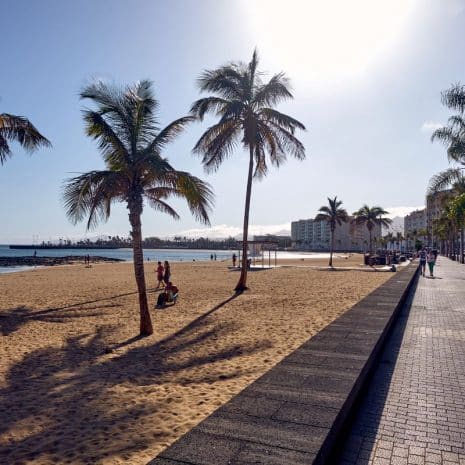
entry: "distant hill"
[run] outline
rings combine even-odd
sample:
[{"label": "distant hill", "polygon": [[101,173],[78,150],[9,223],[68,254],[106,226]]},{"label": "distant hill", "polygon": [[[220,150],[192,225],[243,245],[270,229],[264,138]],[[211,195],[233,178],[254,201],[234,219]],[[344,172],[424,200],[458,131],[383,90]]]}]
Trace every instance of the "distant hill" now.
[{"label": "distant hill", "polygon": [[404,233],[404,217],[397,216],[397,217],[392,218],[392,222],[390,226],[387,228],[383,227],[382,232],[383,236],[391,232],[395,234],[398,232]]}]

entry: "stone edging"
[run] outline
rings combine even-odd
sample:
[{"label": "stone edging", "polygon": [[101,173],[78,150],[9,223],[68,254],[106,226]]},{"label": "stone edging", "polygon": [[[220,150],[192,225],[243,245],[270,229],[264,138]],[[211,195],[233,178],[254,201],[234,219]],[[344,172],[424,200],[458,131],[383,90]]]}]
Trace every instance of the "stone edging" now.
[{"label": "stone edging", "polygon": [[418,274],[417,263],[412,263],[366,297],[309,340],[174,443],[147,465],[222,465],[230,464],[297,465],[326,463],[338,445],[337,441],[361,390],[378,356],[393,322]]}]

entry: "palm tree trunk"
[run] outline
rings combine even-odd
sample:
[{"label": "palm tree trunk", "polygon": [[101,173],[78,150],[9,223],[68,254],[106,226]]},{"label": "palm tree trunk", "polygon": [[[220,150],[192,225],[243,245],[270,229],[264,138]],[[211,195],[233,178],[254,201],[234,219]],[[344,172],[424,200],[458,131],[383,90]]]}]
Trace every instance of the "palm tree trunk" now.
[{"label": "palm tree trunk", "polygon": [[140,336],[147,336],[153,334],[153,328],[149,311],[147,298],[145,277],[144,268],[142,242],[141,222],[142,204],[142,199],[139,201],[135,201],[128,204],[130,225],[132,226],[132,233],[133,257],[135,277],[139,296],[140,320]]},{"label": "palm tree trunk", "polygon": [[460,258],[459,263],[463,263],[463,228],[460,228]]},{"label": "palm tree trunk", "polygon": [[241,272],[240,278],[235,288],[235,292],[241,292],[247,289],[246,283],[247,281],[247,269],[248,247],[248,229],[250,208],[251,190],[252,186],[253,164],[253,146],[250,146],[249,150],[250,154],[246,193],[245,206],[244,216],[243,231],[243,239],[242,248],[243,256]]},{"label": "palm tree trunk", "polygon": [[334,246],[334,230],[335,229],[331,228],[331,244],[330,255],[329,266],[331,267],[333,266],[332,262]]},{"label": "palm tree trunk", "polygon": [[369,228],[368,227],[369,233],[369,251],[371,257],[372,254],[372,230]]}]

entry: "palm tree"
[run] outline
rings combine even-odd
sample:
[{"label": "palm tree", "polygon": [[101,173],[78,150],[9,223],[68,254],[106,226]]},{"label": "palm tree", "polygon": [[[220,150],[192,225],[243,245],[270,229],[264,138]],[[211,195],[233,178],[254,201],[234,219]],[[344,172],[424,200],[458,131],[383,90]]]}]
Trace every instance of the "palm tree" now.
[{"label": "palm tree", "polygon": [[448,202],[446,210],[446,214],[448,218],[452,221],[459,233],[460,243],[460,258],[459,260],[462,264],[464,261],[464,238],[465,216],[465,193],[462,193]]},{"label": "palm tree", "polygon": [[42,135],[39,132],[27,118],[20,116],[16,116],[4,113],[0,115],[0,164],[3,165],[8,157],[11,157],[12,153],[8,142],[16,141],[26,150],[30,152],[40,147],[50,147],[51,145],[49,141]]},{"label": "palm tree", "polygon": [[404,238],[401,232],[397,232],[396,235],[396,243],[399,251],[402,251],[402,242],[404,239]]},{"label": "palm tree", "polygon": [[340,207],[343,202],[337,200],[337,196],[335,196],[334,199],[328,198],[328,206],[323,206],[319,208],[319,214],[315,217],[315,221],[325,221],[329,224],[331,233],[330,246],[330,253],[329,266],[332,267],[332,260],[334,248],[334,235],[336,226],[348,221],[348,215],[346,210]]},{"label": "palm tree", "polygon": [[272,108],[283,100],[292,98],[288,80],[283,73],[275,74],[266,84],[262,80],[263,73],[258,71],[258,56],[255,50],[250,63],[231,63],[213,70],[204,71],[197,81],[201,92],[210,92],[214,95],[197,100],[192,106],[191,113],[202,121],[206,113],[212,113],[219,117],[219,122],[208,128],[198,141],[193,150],[197,154],[202,155],[202,162],[207,172],[216,171],[224,160],[229,157],[239,142],[249,153],[248,173],[247,177],[243,229],[243,258],[240,278],[235,288],[238,293],[246,289],[247,273],[248,230],[252,182],[252,177],[261,178],[267,174],[267,154],[272,165],[279,167],[286,159],[286,154],[301,160],[305,158],[305,147],[294,135],[296,129],[306,130],[304,125],[295,119]]},{"label": "palm tree", "polygon": [[153,94],[150,81],[145,80],[123,88],[98,82],[84,88],[80,94],[81,99],[90,99],[95,105],[97,110],[85,109],[83,113],[87,135],[98,141],[98,146],[106,166],[106,170],[89,172],[67,180],[64,190],[64,202],[68,217],[75,223],[87,218],[87,229],[93,228],[99,221],[109,219],[112,204],[117,201],[126,203],[131,229],[135,277],[139,295],[140,317],[140,335],[149,335],[153,333],[147,300],[142,244],[141,217],[145,201],[156,210],[169,214],[175,219],[179,218],[177,212],[166,202],[171,196],[184,198],[194,216],[209,225],[208,211],[211,207],[212,193],[208,185],[189,173],[175,170],[161,154],[165,146],[175,138],[193,118],[185,117],[176,120],[160,131],[156,117],[158,103]]},{"label": "palm tree", "polygon": [[353,221],[357,224],[365,225],[369,232],[369,251],[372,255],[372,231],[375,225],[383,226],[387,227],[391,224],[392,220],[385,218],[381,217],[389,213],[382,208],[377,206],[373,207],[369,207],[368,205],[365,205],[357,211],[353,213],[354,217]]},{"label": "palm tree", "polygon": [[448,125],[434,131],[431,137],[431,141],[439,140],[447,147],[447,155],[449,163],[456,163],[458,166],[443,171],[433,177],[430,181],[428,193],[432,193],[446,189],[452,184],[458,181],[463,181],[463,171],[465,168],[465,121],[464,117],[465,111],[465,85],[457,84],[442,93],[441,100],[444,105],[451,109],[459,112],[459,114],[451,116],[448,120]]}]

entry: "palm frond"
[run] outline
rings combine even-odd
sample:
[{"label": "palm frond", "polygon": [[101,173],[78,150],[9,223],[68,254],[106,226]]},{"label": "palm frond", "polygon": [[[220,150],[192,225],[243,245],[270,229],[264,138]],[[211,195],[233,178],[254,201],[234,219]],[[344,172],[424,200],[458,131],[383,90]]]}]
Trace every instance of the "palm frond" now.
[{"label": "palm frond", "polygon": [[[154,209],[163,213],[167,214],[176,220],[179,220],[180,218],[179,214],[167,203],[161,199],[165,198],[157,193],[157,188],[153,188],[155,189],[150,189],[145,191],[145,195],[148,200],[150,206]],[[175,195],[173,189],[172,195]]]},{"label": "palm frond", "polygon": [[303,144],[289,131],[283,128],[277,124],[269,121],[269,124],[272,128],[275,133],[280,145],[284,151],[298,160],[302,160],[306,158],[305,152],[305,148]]},{"label": "palm frond", "polygon": [[445,145],[448,146],[453,138],[455,137],[455,132],[452,127],[445,126],[440,128],[439,128],[434,131],[431,136],[431,141],[434,142],[435,140],[439,140],[441,142]]},{"label": "palm frond", "polygon": [[257,89],[253,99],[253,103],[256,108],[261,108],[265,106],[272,106],[276,105],[282,101],[294,98],[290,90],[290,82],[284,73],[278,73],[271,78],[266,84],[264,84]]},{"label": "palm frond", "polygon": [[196,116],[202,121],[206,113],[222,114],[222,109],[230,103],[230,101],[222,98],[212,96],[210,97],[202,98],[198,100],[192,105],[190,110],[190,114]]},{"label": "palm frond", "polygon": [[0,115],[0,164],[3,164],[7,157],[11,155],[11,152],[7,141],[14,141],[19,143],[26,151],[30,152],[41,147],[50,147],[51,143],[43,136],[27,118],[20,116],[16,116],[4,113]]},{"label": "palm frond", "polygon": [[263,117],[265,121],[269,121],[289,131],[294,135],[295,129],[299,129],[305,131],[306,129],[302,123],[295,119],[278,111],[271,108],[263,108],[258,111],[259,115]]},{"label": "palm frond", "polygon": [[127,192],[127,180],[122,174],[109,171],[92,171],[76,177],[68,179],[64,184],[63,193],[64,204],[67,216],[75,224],[88,216],[87,229],[91,229],[97,225],[99,221],[105,221],[109,218],[111,203],[116,200],[122,200]]},{"label": "palm frond", "polygon": [[218,123],[208,128],[198,141],[193,150],[194,153],[203,155],[202,162],[207,172],[216,171],[224,160],[228,157],[237,145],[237,139],[240,128],[237,122],[233,120]]},{"label": "palm frond", "polygon": [[149,153],[155,152],[160,153],[163,148],[168,144],[172,142],[178,135],[182,133],[187,125],[197,119],[193,116],[186,116],[178,119],[172,122],[158,133],[153,140],[148,146],[144,152]]},{"label": "palm frond", "polygon": [[86,109],[82,111],[85,124],[85,130],[87,135],[93,139],[98,141],[98,147],[102,153],[106,162],[111,164],[124,163],[128,163],[130,157],[127,148],[112,128],[100,113]]},{"label": "palm frond", "polygon": [[167,181],[170,183],[173,188],[171,195],[185,199],[191,212],[196,219],[208,225],[210,224],[209,213],[212,208],[214,195],[209,184],[186,172],[176,171],[165,177]]},{"label": "palm frond", "polygon": [[458,83],[453,85],[446,91],[442,92],[441,96],[441,100],[443,104],[450,108],[458,111],[464,114],[465,108],[465,88],[462,84]]},{"label": "palm frond", "polygon": [[447,189],[451,187],[455,182],[462,183],[464,179],[463,170],[462,168],[450,168],[435,175],[430,179],[427,194],[431,195],[436,193]]},{"label": "palm frond", "polygon": [[238,67],[234,63],[214,70],[207,70],[203,72],[196,82],[202,92],[213,92],[226,99],[231,100],[243,100],[243,94],[241,86],[243,76],[239,71]]}]

